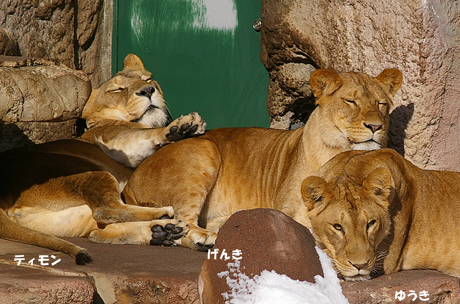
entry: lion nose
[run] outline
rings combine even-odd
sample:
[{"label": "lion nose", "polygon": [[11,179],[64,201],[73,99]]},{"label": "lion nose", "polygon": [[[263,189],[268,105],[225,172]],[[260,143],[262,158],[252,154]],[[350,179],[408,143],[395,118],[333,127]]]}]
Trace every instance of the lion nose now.
[{"label": "lion nose", "polygon": [[365,127],[370,129],[373,132],[371,133],[375,133],[378,130],[382,128],[382,124],[368,124],[364,123]]},{"label": "lion nose", "polygon": [[148,86],[143,88],[137,92],[136,91],[136,95],[141,96],[145,96],[149,98],[152,96],[155,90],[156,89],[152,86]]},{"label": "lion nose", "polygon": [[363,269],[367,264],[368,263],[358,264],[354,264],[350,262],[353,266],[359,270]]}]

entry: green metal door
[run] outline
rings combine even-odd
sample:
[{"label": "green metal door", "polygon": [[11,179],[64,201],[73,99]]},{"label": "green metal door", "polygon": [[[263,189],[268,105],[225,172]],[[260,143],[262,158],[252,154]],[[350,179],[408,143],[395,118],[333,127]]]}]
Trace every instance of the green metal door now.
[{"label": "green metal door", "polygon": [[261,0],[114,0],[113,72],[121,69],[124,57],[129,53],[135,53],[142,59],[147,69],[151,71],[154,77],[161,85],[173,117],[195,111],[199,112],[207,122],[208,129],[220,127],[253,126],[269,127],[269,117],[266,105],[268,90],[268,74],[260,60],[260,34],[253,29],[253,22],[261,17]]}]

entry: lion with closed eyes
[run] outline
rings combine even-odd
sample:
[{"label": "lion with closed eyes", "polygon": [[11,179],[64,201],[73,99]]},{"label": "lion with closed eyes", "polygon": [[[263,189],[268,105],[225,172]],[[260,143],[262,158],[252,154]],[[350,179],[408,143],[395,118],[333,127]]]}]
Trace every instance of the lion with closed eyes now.
[{"label": "lion with closed eyes", "polygon": [[159,218],[173,216],[173,209],[169,206],[154,208],[126,205],[121,199],[120,192],[138,165],[163,146],[188,137],[204,133],[205,123],[196,112],[171,121],[160,86],[153,80],[150,72],[146,70],[140,58],[131,53],[125,57],[123,70],[93,91],[83,110],[82,117],[86,119],[88,130],[81,138],[57,141],[0,153],[0,238],[41,246],[68,254],[76,259],[77,264],[91,263],[91,255],[84,249],[59,237],[89,237],[92,242],[126,244],[149,244],[152,239],[152,227],[158,225],[167,227],[171,237],[180,236],[182,227],[175,227],[177,220]]},{"label": "lion with closed eyes", "polygon": [[157,207],[172,205],[177,219],[182,221],[190,227],[185,237],[176,241],[176,244],[199,250],[206,250],[214,245],[218,230],[234,212],[245,209],[264,208],[278,209],[309,228],[310,224],[300,191],[301,182],[334,156],[343,151],[379,149],[386,146],[389,115],[392,99],[403,82],[401,72],[396,69],[386,69],[376,77],[356,72],[340,74],[330,69],[320,69],[311,74],[310,83],[315,96],[317,106],[310,116],[305,126],[293,131],[256,128],[227,128],[210,130],[200,137],[187,139],[163,148],[142,163],[130,179],[123,193],[129,204]]}]

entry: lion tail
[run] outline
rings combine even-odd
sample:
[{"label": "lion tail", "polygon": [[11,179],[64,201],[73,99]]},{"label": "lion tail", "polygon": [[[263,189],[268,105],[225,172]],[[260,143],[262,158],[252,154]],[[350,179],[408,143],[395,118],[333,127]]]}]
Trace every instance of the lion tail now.
[{"label": "lion tail", "polygon": [[3,209],[0,209],[0,238],[38,246],[61,252],[69,255],[76,259],[76,264],[83,265],[92,261],[91,256],[87,250],[67,241],[61,239],[57,237],[40,232],[23,226],[11,220]]}]

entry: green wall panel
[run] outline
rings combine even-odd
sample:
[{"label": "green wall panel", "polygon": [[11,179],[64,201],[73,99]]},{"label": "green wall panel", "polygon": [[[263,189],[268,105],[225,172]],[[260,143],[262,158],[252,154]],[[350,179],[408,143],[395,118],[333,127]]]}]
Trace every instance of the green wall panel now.
[{"label": "green wall panel", "polygon": [[174,117],[194,111],[199,112],[208,123],[208,129],[219,127],[238,126],[254,126],[269,127],[269,118],[266,106],[268,88],[268,74],[260,60],[260,34],[252,28],[253,21],[260,18],[261,2],[253,0],[115,0],[114,7],[115,19],[114,30],[113,71],[121,70],[123,61],[127,53],[134,53],[140,56],[147,68],[161,85],[171,112]]}]

